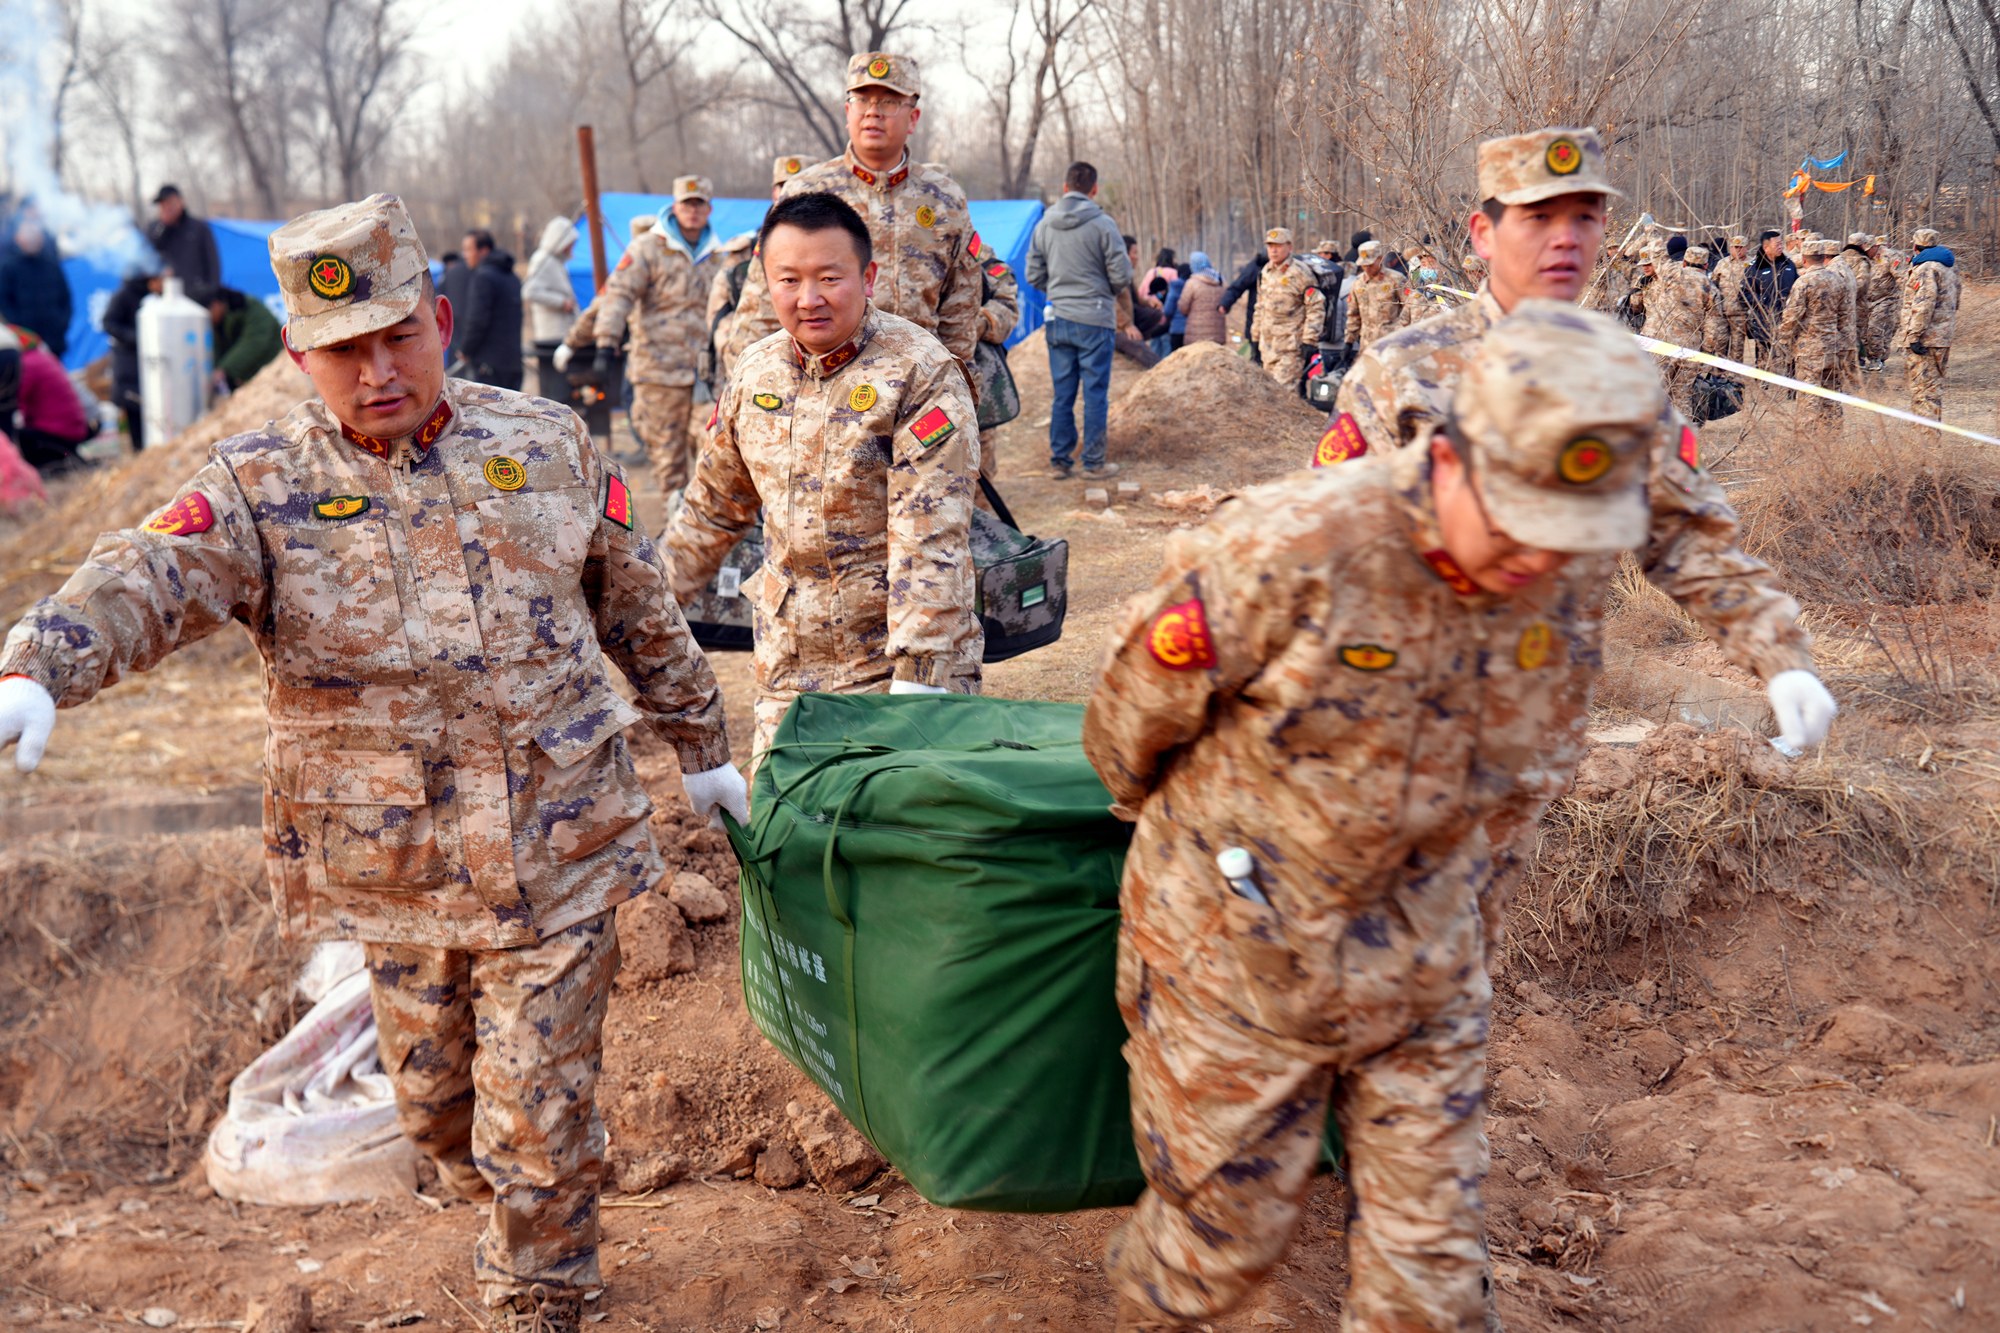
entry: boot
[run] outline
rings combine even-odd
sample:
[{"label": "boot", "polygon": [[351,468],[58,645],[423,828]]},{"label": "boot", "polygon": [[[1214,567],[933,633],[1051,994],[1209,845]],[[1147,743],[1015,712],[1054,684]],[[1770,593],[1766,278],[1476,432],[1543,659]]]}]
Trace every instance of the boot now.
[{"label": "boot", "polygon": [[581,1319],[581,1295],[572,1290],[553,1290],[537,1283],[525,1294],[517,1293],[488,1309],[491,1333],[578,1333]]}]

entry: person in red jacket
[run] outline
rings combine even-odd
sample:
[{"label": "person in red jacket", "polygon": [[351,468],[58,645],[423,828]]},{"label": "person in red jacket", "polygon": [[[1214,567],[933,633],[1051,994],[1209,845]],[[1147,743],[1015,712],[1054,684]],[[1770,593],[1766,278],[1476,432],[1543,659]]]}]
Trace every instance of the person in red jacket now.
[{"label": "person in red jacket", "polygon": [[16,422],[0,422],[0,427],[14,427],[12,432],[23,458],[44,475],[55,475],[82,464],[75,449],[94,435],[94,425],[62,365],[43,340],[32,331],[18,326],[7,326],[21,348]]}]

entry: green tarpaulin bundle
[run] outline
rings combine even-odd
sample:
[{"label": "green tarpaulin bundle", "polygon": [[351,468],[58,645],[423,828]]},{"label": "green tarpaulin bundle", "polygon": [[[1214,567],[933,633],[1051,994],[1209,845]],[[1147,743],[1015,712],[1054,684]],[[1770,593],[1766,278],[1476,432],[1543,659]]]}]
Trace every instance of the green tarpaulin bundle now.
[{"label": "green tarpaulin bundle", "polygon": [[1132,1202],[1145,1186],[1132,1142],[1115,979],[1119,884],[1130,828],[1109,814],[1111,799],[1080,749],[1081,706],[972,697],[804,694],[789,710],[755,779],[751,826],[731,833],[743,866],[742,980],[756,1024],[927,1199],[949,1207],[1047,1213]]},{"label": "green tarpaulin bundle", "polygon": [[787,713],[753,784],[751,826],[729,830],[742,866],[741,964],[744,993],[754,1021],[927,1200],[947,1207],[1043,1213],[1128,1204],[1145,1188],[1133,1142],[1123,1047],[1126,1034],[1115,1000],[1118,893],[1131,828],[1110,814],[1111,798],[1081,751],[1081,705],[974,697],[802,694]]}]

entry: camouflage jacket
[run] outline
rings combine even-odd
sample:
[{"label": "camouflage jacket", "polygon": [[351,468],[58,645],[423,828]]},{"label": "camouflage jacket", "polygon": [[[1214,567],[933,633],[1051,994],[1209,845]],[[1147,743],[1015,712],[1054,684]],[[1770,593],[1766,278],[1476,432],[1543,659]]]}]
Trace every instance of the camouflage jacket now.
[{"label": "camouflage jacket", "polygon": [[1801,376],[1839,364],[1856,346],[1853,283],[1844,270],[1827,264],[1802,271],[1787,300],[1779,328],[1780,342],[1790,348]]},{"label": "camouflage jacket", "polygon": [[1378,276],[1359,274],[1349,292],[1347,325],[1344,340],[1363,349],[1402,325],[1402,288],[1397,276],[1385,268]]},{"label": "camouflage jacket", "polygon": [[1902,347],[1919,346],[1929,350],[1949,348],[1952,344],[1955,320],[1960,298],[1960,284],[1955,270],[1935,261],[1914,265],[1904,280],[1895,344]]},{"label": "camouflage jacket", "polygon": [[[1647,577],[1699,621],[1734,660],[1766,679],[1789,667],[1810,667],[1809,641],[1796,625],[1797,604],[1779,589],[1770,567],[1739,549],[1739,521],[1717,481],[1700,465],[1696,431],[1669,408],[1669,421],[1654,444],[1649,481],[1652,521],[1648,545],[1638,556]],[[1365,441],[1369,455],[1405,451],[1449,419],[1452,397],[1475,343],[1504,315],[1488,287],[1482,286],[1475,302],[1394,334],[1362,353],[1342,383],[1335,410]]]},{"label": "camouflage jacket", "polygon": [[625,337],[629,314],[637,311],[625,370],[628,382],[678,386],[692,385],[710,334],[706,309],[712,283],[727,258],[712,227],[704,233],[698,249],[690,249],[671,218],[664,226],[648,230],[630,245],[606,284],[593,330],[598,343],[615,346]]},{"label": "camouflage jacket", "polygon": [[725,392],[685,502],[665,537],[676,596],[692,596],[705,586],[728,551],[764,513],[767,558],[746,589],[769,635],[760,633],[756,647],[760,687],[770,691],[844,683],[894,678],[941,686],[978,679],[984,639],[976,614],[969,530],[979,451],[975,410],[961,373],[940,343],[910,321],[871,309],[854,341],[824,356],[807,355],[782,333],[746,349]]},{"label": "camouflage jacket", "polygon": [[1317,344],[1324,317],[1324,295],[1311,268],[1295,255],[1282,264],[1266,264],[1258,277],[1257,303],[1251,339],[1261,345],[1311,346]]},{"label": "camouflage jacket", "polygon": [[[1234,844],[1255,850],[1274,906],[1287,925],[1363,908],[1403,882],[1432,872],[1525,790],[1538,802],[1561,790],[1582,751],[1589,692],[1602,667],[1601,608],[1618,556],[1576,556],[1552,576],[1511,599],[1477,591],[1445,556],[1430,495],[1429,425],[1412,448],[1253,489],[1220,511],[1205,528],[1173,537],[1157,584],[1130,602],[1109,646],[1084,722],[1083,746],[1116,801],[1140,812],[1135,845],[1191,828],[1211,850]],[[1732,632],[1758,615],[1763,590],[1721,569],[1682,567],[1675,577]],[[1787,598],[1785,640],[1756,655],[1764,670],[1810,662]]]},{"label": "camouflage jacket", "polygon": [[1654,282],[1635,290],[1631,308],[1644,310],[1646,317],[1644,335],[1697,351],[1715,351],[1726,326],[1722,319],[1720,296],[1705,271],[1675,262],[1668,262]]},{"label": "camouflage jacket", "polygon": [[985,298],[980,308],[981,325],[979,332],[980,341],[1003,345],[1019,322],[1020,308],[1018,280],[1011,267],[999,258],[991,245],[982,241],[978,254],[983,276],[983,293]]},{"label": "camouflage jacket", "polygon": [[[936,337],[954,357],[969,365],[982,328],[979,244],[964,193],[948,174],[933,165],[911,162],[887,174],[871,171],[854,158],[851,149],[841,156],[804,169],[784,186],[784,196],[813,192],[834,193],[854,207],[869,227],[879,271],[872,300],[878,310],[905,318]],[[747,347],[779,330],[761,263],[750,265],[727,346],[727,359],[732,365]]]},{"label": "camouflage jacket", "polygon": [[1721,312],[1730,323],[1739,325],[1747,318],[1747,312],[1743,302],[1742,291],[1749,264],[1749,260],[1725,256],[1714,265],[1713,280],[1721,298]]},{"label": "camouflage jacket", "polygon": [[[68,708],[236,618],[248,627],[266,663],[266,863],[280,919],[289,934],[487,950],[531,944],[644,891],[662,868],[646,820],[651,807],[620,733],[642,719],[677,746],[684,772],[728,762],[722,698],[666,586],[666,570],[652,542],[634,528],[628,487],[569,409],[519,393],[451,380],[438,412],[415,437],[386,442],[348,436],[316,398],[263,429],[219,442],[206,465],[143,527],[105,535],[62,590],[37,604],[7,637],[0,671],[31,675]],[[612,663],[636,689],[636,708],[612,688]]]}]

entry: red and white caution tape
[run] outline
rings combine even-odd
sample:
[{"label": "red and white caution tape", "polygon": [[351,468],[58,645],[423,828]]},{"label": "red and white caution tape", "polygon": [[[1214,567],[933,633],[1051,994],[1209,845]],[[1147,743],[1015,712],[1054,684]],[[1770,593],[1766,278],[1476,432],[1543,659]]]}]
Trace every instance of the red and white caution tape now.
[{"label": "red and white caution tape", "polygon": [[[1635,339],[1645,351],[1675,359],[1686,360],[1796,391],[1851,405],[1899,420],[1990,445],[2000,446],[2000,439],[1870,400],[1826,388],[1721,357],[1635,334]],[[1433,289],[1473,300],[1475,294],[1433,283]]]}]

